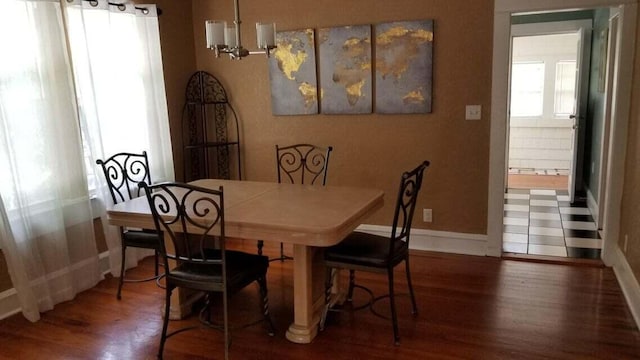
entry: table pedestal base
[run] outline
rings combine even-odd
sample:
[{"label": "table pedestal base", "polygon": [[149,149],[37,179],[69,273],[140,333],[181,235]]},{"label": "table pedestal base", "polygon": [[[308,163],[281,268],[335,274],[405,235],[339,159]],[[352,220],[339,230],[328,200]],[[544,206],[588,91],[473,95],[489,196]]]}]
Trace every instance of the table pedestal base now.
[{"label": "table pedestal base", "polygon": [[318,329],[317,325],[310,328],[306,328],[300,327],[296,324],[292,324],[289,328],[286,333],[286,338],[290,341],[295,343],[304,344],[310,343],[315,337],[317,335]]},{"label": "table pedestal base", "polygon": [[294,269],[293,273],[294,279],[293,283],[294,287],[294,323],[290,325],[286,333],[286,338],[291,342],[304,344],[309,343],[314,339],[318,332],[318,327],[324,303],[324,274],[323,253],[322,249],[303,245],[294,244]]}]

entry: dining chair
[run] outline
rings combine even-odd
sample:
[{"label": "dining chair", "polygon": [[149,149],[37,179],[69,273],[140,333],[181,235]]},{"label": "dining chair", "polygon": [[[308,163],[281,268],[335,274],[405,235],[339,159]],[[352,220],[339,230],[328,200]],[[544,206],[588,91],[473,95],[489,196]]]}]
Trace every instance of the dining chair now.
[{"label": "dining chair", "polygon": [[[145,229],[135,229],[127,228],[120,226],[121,248],[121,269],[117,293],[117,299],[121,299],[121,293],[123,282],[141,282],[155,280],[159,275],[158,264],[159,266],[157,235],[155,230]],[[146,150],[140,154],[124,152],[114,154],[105,160],[99,159],[95,162],[102,168],[108,188],[112,197],[113,204],[117,204],[138,197],[142,195],[138,186],[139,182],[144,181],[151,184],[150,170]],[[126,251],[127,247],[141,248],[154,250],[155,262],[155,276],[142,279],[125,279]]]},{"label": "dining chair", "polygon": [[[163,183],[151,185],[141,182],[140,186],[147,198],[157,232],[157,239],[165,271],[165,308],[161,338],[158,356],[162,358],[166,340],[173,335],[195,327],[184,327],[168,333],[171,295],[175,288],[185,288],[204,292],[208,299],[215,293],[221,293],[223,306],[222,323],[215,324],[208,320],[199,319],[206,325],[224,331],[225,359],[229,359],[230,331],[228,317],[228,297],[256,281],[259,286],[262,302],[262,314],[268,326],[268,334],[273,336],[275,332],[269,312],[266,277],[269,262],[268,257],[239,251],[227,250],[225,243],[225,225],[223,188],[209,189],[181,183]],[[200,315],[205,311],[210,313],[208,301]],[[170,264],[170,259],[176,263]]]},{"label": "dining chair", "polygon": [[[327,174],[330,154],[333,149],[332,146],[325,147],[309,144],[301,144],[282,146],[276,145],[276,159],[277,177],[278,183],[304,184],[311,185],[326,185]],[[271,259],[271,261],[293,259],[292,257],[284,254],[284,248],[283,243],[280,243],[280,257]],[[258,254],[262,254],[263,240],[258,241]]]},{"label": "dining chair", "polygon": [[[356,231],[351,233],[339,244],[326,248],[324,254],[324,263],[326,267],[325,300],[325,307],[320,324],[320,330],[324,329],[327,313],[333,310],[331,306],[331,290],[334,278],[337,274],[336,269],[349,269],[349,282],[347,296],[347,301],[352,302],[353,291],[355,287],[365,290],[371,297],[368,303],[354,309],[368,308],[375,314],[382,317],[373,307],[376,302],[384,298],[389,298],[395,345],[399,345],[399,338],[395,303],[394,280],[393,268],[405,261],[407,281],[411,299],[413,316],[416,316],[418,311],[411,281],[409,261],[409,246],[412,221],[418,194],[421,188],[424,171],[430,165],[429,161],[424,161],[418,167],[402,174],[392,224],[391,233],[389,237]],[[387,274],[389,293],[375,298],[370,290],[365,287],[355,283],[355,271],[362,271]]]}]

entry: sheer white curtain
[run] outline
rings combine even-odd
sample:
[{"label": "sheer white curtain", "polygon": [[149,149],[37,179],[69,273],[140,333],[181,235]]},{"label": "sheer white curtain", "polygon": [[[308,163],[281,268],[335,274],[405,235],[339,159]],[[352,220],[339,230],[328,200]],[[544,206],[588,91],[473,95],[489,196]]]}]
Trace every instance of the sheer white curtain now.
[{"label": "sheer white curtain", "polygon": [[[112,274],[119,277],[120,263],[120,240],[118,228],[107,225],[103,209],[112,203],[102,174],[95,164],[96,159],[104,159],[118,152],[148,153],[152,182],[174,181],[173,163],[161,55],[156,5],[137,5],[137,10],[131,3],[120,6],[109,5],[107,0],[87,1],[75,0],[67,3],[66,16],[81,119],[87,153],[87,167],[94,172],[89,175],[90,186],[102,204],[101,214],[110,255]],[[148,250],[128,248],[126,268],[135,266],[140,258],[153,253]]]},{"label": "sheer white curtain", "polygon": [[71,299],[80,291],[93,287],[101,278],[93,226],[73,84],[63,24],[61,7],[59,1],[35,0],[1,0],[0,5],[0,151],[0,193],[5,203],[0,202],[0,244],[5,254],[13,284],[18,293],[23,313],[30,321],[38,321],[41,312],[52,308],[54,304]]}]

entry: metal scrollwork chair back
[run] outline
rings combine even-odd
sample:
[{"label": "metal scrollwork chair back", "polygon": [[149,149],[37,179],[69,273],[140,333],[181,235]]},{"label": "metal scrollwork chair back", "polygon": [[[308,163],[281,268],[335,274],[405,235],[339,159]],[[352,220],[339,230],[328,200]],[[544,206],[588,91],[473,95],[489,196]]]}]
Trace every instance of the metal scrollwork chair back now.
[{"label": "metal scrollwork chair back", "polygon": [[288,182],[296,184],[325,185],[326,181],[330,154],[333,148],[330,146],[324,147],[308,144],[294,144],[296,145],[282,146],[276,145],[277,174],[279,183]]},{"label": "metal scrollwork chair back", "polygon": [[[278,183],[285,183],[315,185],[325,185],[327,178],[329,159],[333,146],[324,147],[308,144],[293,144],[295,145],[282,146],[276,145],[276,159],[277,177]],[[293,257],[284,254],[284,247],[282,243],[280,245],[280,256],[271,260],[279,260],[284,261]],[[258,254],[262,254],[263,241],[258,241]]]},{"label": "metal scrollwork chair back", "polygon": [[[117,298],[121,300],[121,294],[123,282],[137,282],[154,280],[159,276],[158,265],[158,246],[157,235],[154,230],[129,229],[124,227],[120,227],[121,245],[121,268],[117,294]],[[151,184],[150,168],[146,151],[144,151],[140,154],[124,152],[114,154],[105,160],[99,159],[95,162],[101,167],[114,204],[130,200],[142,195],[138,186],[139,182],[144,181]],[[155,276],[143,279],[125,279],[126,251],[127,247],[132,247],[150,249],[155,251]]]},{"label": "metal scrollwork chair back", "polygon": [[[392,224],[392,229],[390,237],[377,235],[355,231],[340,243],[325,250],[324,259],[326,269],[325,308],[320,325],[320,329],[324,328],[327,312],[331,310],[331,289],[336,272],[332,269],[349,269],[349,283],[347,299],[351,303],[354,288],[364,289],[371,297],[368,303],[353,309],[369,308],[375,314],[380,316],[373,307],[376,301],[388,297],[390,301],[390,308],[395,344],[399,344],[399,339],[395,301],[393,268],[405,261],[407,281],[412,304],[412,314],[417,315],[417,307],[411,281],[409,262],[409,247],[411,227],[418,195],[422,185],[424,171],[429,165],[429,161],[425,161],[417,167],[402,174]],[[388,294],[374,298],[372,292],[368,289],[355,283],[355,270],[382,273],[387,273],[389,290]]]},{"label": "metal scrollwork chair back", "polygon": [[[159,353],[161,359],[167,338],[192,327],[177,329],[168,334],[168,324],[172,291],[178,287],[201,291],[207,293],[207,301],[201,313],[201,321],[206,325],[224,331],[225,359],[227,359],[230,342],[228,311],[228,297],[239,290],[254,282],[259,284],[262,303],[263,320],[267,322],[269,335],[274,335],[274,329],[269,312],[266,279],[268,264],[268,257],[226,249],[224,206],[223,188],[209,189],[181,183],[163,183],[150,186],[143,182],[139,185],[146,195],[153,217],[157,232],[167,240],[161,241],[160,251],[165,270],[165,311]],[[211,293],[222,293],[223,305],[222,324],[217,325],[202,318],[202,314],[206,312],[210,315],[209,302]],[[177,261],[175,267],[171,268],[170,259]],[[168,250],[165,244],[170,242],[172,246]]]}]

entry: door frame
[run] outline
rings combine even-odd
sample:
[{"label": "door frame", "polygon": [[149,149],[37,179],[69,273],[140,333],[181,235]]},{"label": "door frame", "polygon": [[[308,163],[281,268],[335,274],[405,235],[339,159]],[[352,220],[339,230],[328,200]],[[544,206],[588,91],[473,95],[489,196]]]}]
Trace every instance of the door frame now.
[{"label": "door frame", "polygon": [[606,170],[609,181],[605,196],[605,216],[602,257],[605,264],[612,265],[619,236],[620,205],[622,198],[622,188],[626,155],[626,135],[629,121],[632,79],[627,72],[632,71],[635,48],[635,39],[637,8],[637,0],[565,0],[561,4],[554,0],[494,0],[494,17],[491,118],[490,131],[490,146],[487,233],[488,237],[486,255],[499,257],[502,253],[504,199],[506,148],[506,134],[508,119],[509,73],[504,69],[509,69],[510,57],[510,42],[511,16],[515,13],[587,9],[602,7],[618,7],[620,12],[619,35],[617,41],[618,61],[614,76],[616,82],[614,86],[617,96],[613,99],[617,114],[612,120],[612,126],[608,165]]},{"label": "door frame", "polygon": [[603,150],[600,155],[600,169],[598,180],[598,200],[594,210],[598,212],[593,216],[597,227],[600,229],[605,220],[605,191],[600,189],[606,189],[608,183],[606,171],[608,163],[610,134],[611,132],[611,120],[615,110],[612,100],[615,96],[613,89],[614,79],[614,64],[617,64],[617,43],[616,41],[619,28],[620,13],[617,11],[610,13],[609,20],[609,27],[607,43],[607,47],[605,95],[604,116],[603,128],[601,140]]}]

